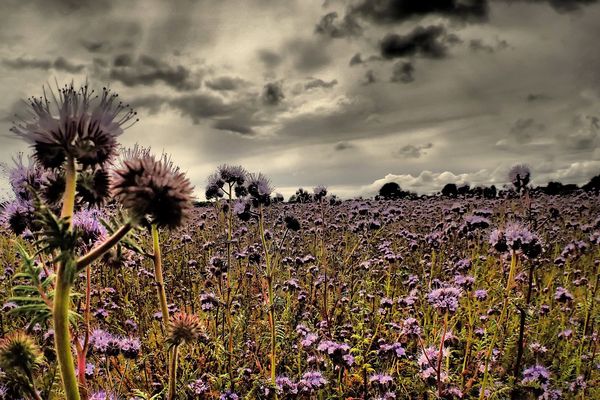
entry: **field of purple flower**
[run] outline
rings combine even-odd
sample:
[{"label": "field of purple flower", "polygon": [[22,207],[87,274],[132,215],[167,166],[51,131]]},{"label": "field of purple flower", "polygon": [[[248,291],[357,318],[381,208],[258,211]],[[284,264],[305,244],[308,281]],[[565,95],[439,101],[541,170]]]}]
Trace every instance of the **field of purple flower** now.
[{"label": "field of purple flower", "polygon": [[154,156],[142,146],[117,153],[115,137],[135,115],[106,93],[97,100],[67,86],[57,101],[57,113],[43,101],[31,100],[36,119],[14,130],[33,144],[33,159],[18,159],[7,171],[15,199],[2,207],[0,294],[0,399],[524,399],[600,399],[598,290],[600,257],[600,206],[598,195],[581,191],[559,197],[528,190],[529,171],[520,165],[512,178],[515,188],[491,199],[461,196],[394,200],[357,199],[341,201],[321,187],[294,203],[280,201],[264,174],[250,174],[241,167],[222,165],[208,180],[206,195],[210,202],[193,207],[191,183],[166,155]]}]

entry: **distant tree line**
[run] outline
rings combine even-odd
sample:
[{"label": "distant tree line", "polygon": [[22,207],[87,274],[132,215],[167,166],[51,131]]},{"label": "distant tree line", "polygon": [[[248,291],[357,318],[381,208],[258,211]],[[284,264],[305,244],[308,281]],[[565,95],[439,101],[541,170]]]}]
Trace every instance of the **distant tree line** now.
[{"label": "distant tree line", "polygon": [[[468,184],[459,185],[452,183],[447,183],[437,195],[450,198],[463,197],[491,198],[502,197],[510,195],[511,191],[503,189],[498,190],[495,185],[470,187]],[[600,174],[595,176],[587,183],[580,187],[575,184],[564,184],[553,180],[544,186],[538,186],[531,189],[531,194],[542,193],[548,195],[565,195],[573,193],[579,190],[600,194]],[[379,190],[374,199],[383,200],[416,199],[429,196],[420,196],[414,192],[403,190],[399,184],[395,182],[386,182]],[[321,199],[325,199],[332,205],[340,202],[339,198],[335,195],[330,195],[325,198],[326,192],[321,191],[316,193],[312,193],[300,187],[288,200],[289,203],[309,203],[321,201]],[[273,203],[279,203],[284,202],[284,196],[278,193],[273,196]],[[194,203],[196,207],[208,206],[211,203],[204,201],[198,201]]]}]

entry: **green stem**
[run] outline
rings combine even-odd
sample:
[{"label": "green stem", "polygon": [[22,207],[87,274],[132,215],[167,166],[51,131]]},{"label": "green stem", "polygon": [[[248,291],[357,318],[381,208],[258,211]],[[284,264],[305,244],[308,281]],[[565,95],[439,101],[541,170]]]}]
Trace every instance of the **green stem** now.
[{"label": "green stem", "polygon": [[[80,400],[80,397],[71,348],[71,344],[69,328],[69,318],[70,292],[74,275],[70,270],[76,266],[62,263],[57,266],[56,286],[55,291],[53,312],[53,316],[55,335],[55,346],[57,358],[61,373],[66,400]],[[72,157],[69,157],[65,169],[65,191],[63,197],[63,203],[60,217],[71,220],[74,210],[77,175],[75,161]]]},{"label": "green stem", "polygon": [[171,361],[169,369],[169,374],[168,393],[167,400],[174,400],[175,396],[177,374],[178,360],[178,346],[174,346],[171,352],[170,351],[171,357]]},{"label": "green stem", "polygon": [[116,231],[108,238],[102,243],[93,249],[88,253],[77,260],[77,272],[81,272],[84,268],[99,258],[120,241],[133,227],[132,223],[129,221]]},{"label": "green stem", "polygon": [[169,322],[169,315],[163,278],[162,261],[159,239],[159,232],[156,224],[152,224],[151,230],[153,242],[153,258],[155,270],[155,279],[157,286],[158,297],[161,309],[164,328],[167,329]]},{"label": "green stem", "polygon": [[268,307],[271,340],[270,347],[271,377],[272,384],[275,385],[276,375],[276,326],[274,305],[273,274],[270,257],[264,232],[264,219],[262,206],[259,207],[259,227],[263,248],[265,253],[266,275],[268,290],[268,298],[269,302]]},{"label": "green stem", "polygon": [[484,376],[480,393],[479,400],[483,400],[485,396],[485,390],[489,377],[489,365],[493,349],[495,345],[498,334],[504,323],[504,316],[508,305],[510,293],[517,264],[517,255],[513,250],[511,257],[511,264],[506,288],[506,292],[501,313],[497,322],[495,331],[487,351],[485,361]]}]

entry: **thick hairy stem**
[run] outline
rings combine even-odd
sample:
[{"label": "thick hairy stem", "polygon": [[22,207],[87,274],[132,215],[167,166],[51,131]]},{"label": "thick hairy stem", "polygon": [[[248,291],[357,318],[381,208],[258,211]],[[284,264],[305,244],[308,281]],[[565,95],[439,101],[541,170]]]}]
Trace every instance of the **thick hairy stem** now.
[{"label": "thick hairy stem", "polygon": [[[72,356],[69,326],[69,319],[70,293],[72,285],[71,278],[72,274],[67,270],[75,266],[66,264],[59,264],[57,267],[57,274],[54,301],[53,316],[55,335],[55,346],[57,358],[61,373],[66,400],[80,400],[78,385]],[[73,158],[69,157],[66,164],[65,183],[65,189],[61,214],[61,218],[71,219],[74,209],[77,176],[75,162]]]},{"label": "thick hairy stem", "polygon": [[177,380],[178,355],[178,346],[174,346],[170,352],[171,356],[171,360],[169,370],[168,394],[167,399],[172,400],[175,398],[175,392]]},{"label": "thick hairy stem", "polygon": [[155,270],[155,279],[157,286],[158,297],[160,305],[164,328],[167,329],[169,322],[169,315],[163,278],[162,264],[162,260],[159,239],[159,233],[156,224],[152,224],[151,230],[153,242],[153,258]]}]

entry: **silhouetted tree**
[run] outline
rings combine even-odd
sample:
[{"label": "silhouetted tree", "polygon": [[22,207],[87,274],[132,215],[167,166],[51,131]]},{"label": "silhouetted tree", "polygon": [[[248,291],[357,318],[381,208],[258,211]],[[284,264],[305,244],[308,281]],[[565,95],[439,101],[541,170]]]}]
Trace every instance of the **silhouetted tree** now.
[{"label": "silhouetted tree", "polygon": [[441,192],[442,195],[448,197],[455,197],[459,194],[458,193],[457,185],[453,183],[447,183],[443,188]]},{"label": "silhouetted tree", "polygon": [[581,188],[586,191],[592,191],[596,193],[600,193],[600,175],[596,175],[586,184]]},{"label": "silhouetted tree", "polygon": [[483,192],[483,196],[488,199],[496,198],[497,194],[497,190],[495,186],[496,185],[493,185],[489,187],[485,187]]}]

